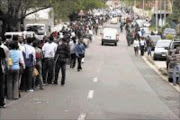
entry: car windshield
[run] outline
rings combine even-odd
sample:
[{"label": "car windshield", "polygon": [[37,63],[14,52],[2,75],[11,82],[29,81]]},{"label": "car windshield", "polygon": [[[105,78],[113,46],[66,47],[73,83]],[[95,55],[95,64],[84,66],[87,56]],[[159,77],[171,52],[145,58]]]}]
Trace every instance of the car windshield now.
[{"label": "car windshield", "polygon": [[172,49],[177,49],[175,48],[180,47],[180,42],[174,42],[172,46]]},{"label": "car windshield", "polygon": [[153,42],[158,42],[156,41],[161,40],[161,37],[160,36],[152,36],[150,37]]},{"label": "car windshield", "polygon": [[173,29],[165,29],[164,33],[175,33],[177,32]]},{"label": "car windshield", "polygon": [[171,41],[161,41],[159,42],[158,42],[156,47],[158,48],[162,48],[169,47]]}]

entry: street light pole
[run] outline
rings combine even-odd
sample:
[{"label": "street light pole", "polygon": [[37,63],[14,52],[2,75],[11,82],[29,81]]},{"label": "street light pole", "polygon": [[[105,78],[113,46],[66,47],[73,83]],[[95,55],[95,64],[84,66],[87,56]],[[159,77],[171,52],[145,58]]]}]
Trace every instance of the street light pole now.
[{"label": "street light pole", "polygon": [[166,2],[168,1],[164,0],[164,27],[166,24]]},{"label": "street light pole", "polygon": [[155,5],[156,3],[156,33],[158,30],[158,0],[156,0]]},{"label": "street light pole", "polygon": [[143,1],[143,19],[144,17],[144,0]]}]

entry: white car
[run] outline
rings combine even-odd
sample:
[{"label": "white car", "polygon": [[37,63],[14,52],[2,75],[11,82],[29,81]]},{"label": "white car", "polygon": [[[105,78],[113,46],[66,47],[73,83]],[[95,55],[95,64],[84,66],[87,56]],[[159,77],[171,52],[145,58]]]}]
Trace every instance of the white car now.
[{"label": "white car", "polygon": [[119,42],[119,34],[117,29],[113,28],[104,28],[102,34],[102,45],[104,45],[106,43],[113,43],[116,47],[117,45],[118,40]]},{"label": "white car", "polygon": [[155,45],[154,56],[154,60],[161,59],[166,59],[166,57],[168,53],[168,48],[170,44],[172,41],[173,40],[158,40],[156,46]]},{"label": "white car", "polygon": [[118,23],[118,19],[119,18],[115,17],[111,19],[111,24],[117,24]]},{"label": "white car", "polygon": [[31,38],[35,37],[35,33],[33,32],[28,31],[24,31],[22,32],[6,32],[5,35],[7,41],[12,41],[15,35],[16,36],[23,37],[25,39],[30,37]]}]

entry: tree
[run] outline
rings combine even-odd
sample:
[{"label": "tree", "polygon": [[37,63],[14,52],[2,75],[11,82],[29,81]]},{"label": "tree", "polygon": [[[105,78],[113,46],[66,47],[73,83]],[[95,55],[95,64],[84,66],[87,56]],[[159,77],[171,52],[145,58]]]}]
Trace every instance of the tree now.
[{"label": "tree", "polygon": [[[48,4],[52,1],[46,0],[14,0],[0,0],[0,19],[3,23],[2,28],[2,35],[7,31],[16,31],[20,30],[20,25],[24,20],[26,16],[43,9],[50,7],[50,4]],[[33,12],[32,10],[31,13],[27,13],[27,10],[31,8],[33,8]]]},{"label": "tree", "polygon": [[[47,8],[52,7],[54,8],[55,12],[55,18],[67,19],[69,15],[76,11],[81,10],[79,9],[87,10],[95,8],[104,7],[105,5],[103,1],[101,0],[0,0],[0,19],[3,23],[2,28],[2,34],[3,36],[6,31],[19,31],[20,29],[20,25],[24,23],[23,22],[26,17],[27,16],[31,14]],[[30,10],[31,8],[31,12],[28,13],[26,12]]]},{"label": "tree", "polygon": [[180,4],[180,0],[174,0],[173,3],[172,10],[172,14],[168,17],[169,21],[174,21],[172,22],[179,23],[180,21],[180,16],[179,18],[180,14],[180,10],[179,12]]}]

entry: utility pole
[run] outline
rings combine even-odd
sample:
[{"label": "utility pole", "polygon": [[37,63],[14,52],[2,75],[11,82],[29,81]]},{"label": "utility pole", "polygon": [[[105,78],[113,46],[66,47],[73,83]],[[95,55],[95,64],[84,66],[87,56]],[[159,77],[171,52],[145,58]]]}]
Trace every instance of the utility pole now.
[{"label": "utility pole", "polygon": [[145,15],[144,14],[144,0],[143,1],[143,19]]},{"label": "utility pole", "polygon": [[166,24],[166,10],[167,12],[166,7],[167,1],[165,0],[164,1],[164,27]]},{"label": "utility pole", "polygon": [[155,5],[156,3],[156,32],[158,32],[158,0],[156,0]]},{"label": "utility pole", "polygon": [[158,26],[162,27],[163,23],[162,18],[162,0],[160,0],[160,21],[159,19],[160,25]]},{"label": "utility pole", "polygon": [[136,0],[134,0],[134,5],[136,8]]}]

